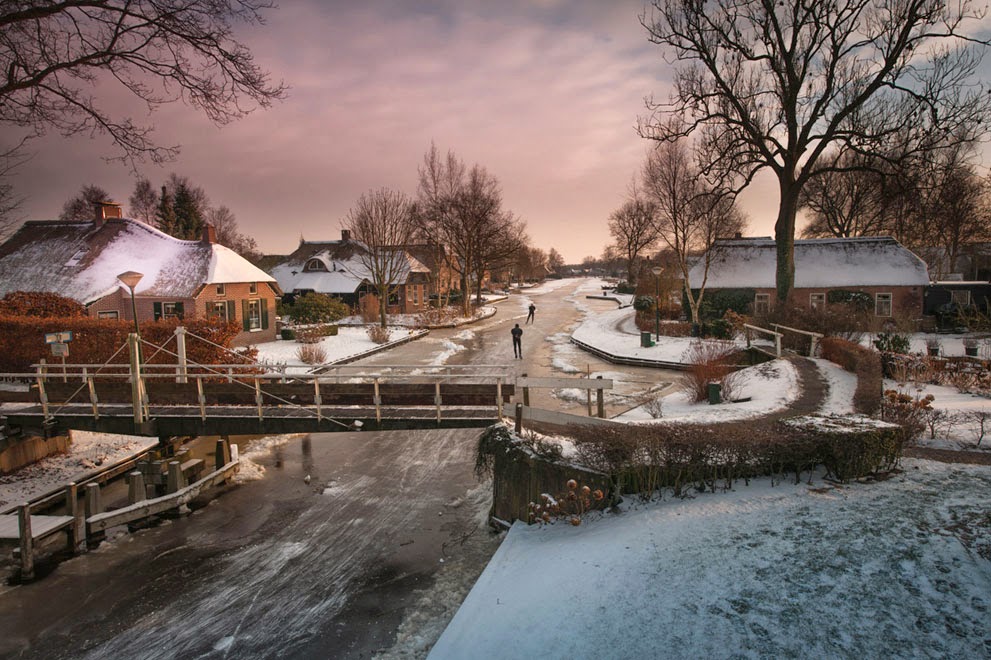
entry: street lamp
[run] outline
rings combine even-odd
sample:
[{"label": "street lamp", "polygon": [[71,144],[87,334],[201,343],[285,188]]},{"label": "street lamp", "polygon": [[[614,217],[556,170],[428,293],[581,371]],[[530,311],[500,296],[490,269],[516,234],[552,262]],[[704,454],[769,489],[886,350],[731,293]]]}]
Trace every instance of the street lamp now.
[{"label": "street lamp", "polygon": [[655,275],[655,329],[656,341],[659,342],[659,284],[660,276],[663,271],[661,266],[656,265],[651,268],[651,272]]},{"label": "street lamp", "polygon": [[138,321],[136,312],[135,295],[135,288],[143,277],[143,274],[133,271],[127,271],[118,275],[116,278],[129,288],[130,292],[132,307],[132,315],[134,320],[135,334],[140,335]]}]

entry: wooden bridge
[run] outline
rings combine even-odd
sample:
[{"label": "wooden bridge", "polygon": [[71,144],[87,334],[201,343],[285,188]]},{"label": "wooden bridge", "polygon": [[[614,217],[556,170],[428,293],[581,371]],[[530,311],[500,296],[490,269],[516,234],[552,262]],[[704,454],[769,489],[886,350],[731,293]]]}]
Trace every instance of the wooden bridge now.
[{"label": "wooden bridge", "polygon": [[157,436],[265,434],[299,432],[485,427],[503,418],[505,406],[514,400],[518,387],[575,387],[598,391],[600,417],[602,390],[612,388],[612,381],[601,379],[519,379],[508,365],[439,366],[339,365],[322,366],[304,373],[292,373],[285,365],[247,364],[194,364],[185,359],[185,333],[176,332],[177,351],[147,344],[154,352],[176,356],[173,364],[142,364],[140,354],[141,339],[133,333],[128,340],[129,363],[34,365],[32,373],[0,374],[0,378],[30,381],[31,391],[19,393],[20,405],[4,412],[8,428],[42,428],[50,435],[69,429]]}]

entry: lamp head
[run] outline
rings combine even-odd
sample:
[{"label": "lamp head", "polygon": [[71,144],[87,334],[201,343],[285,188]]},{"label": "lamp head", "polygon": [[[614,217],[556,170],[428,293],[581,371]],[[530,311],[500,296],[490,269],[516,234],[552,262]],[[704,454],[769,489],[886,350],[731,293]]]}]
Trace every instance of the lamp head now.
[{"label": "lamp head", "polygon": [[130,289],[133,294],[134,289],[143,277],[143,274],[135,271],[127,271],[118,275],[117,279]]}]

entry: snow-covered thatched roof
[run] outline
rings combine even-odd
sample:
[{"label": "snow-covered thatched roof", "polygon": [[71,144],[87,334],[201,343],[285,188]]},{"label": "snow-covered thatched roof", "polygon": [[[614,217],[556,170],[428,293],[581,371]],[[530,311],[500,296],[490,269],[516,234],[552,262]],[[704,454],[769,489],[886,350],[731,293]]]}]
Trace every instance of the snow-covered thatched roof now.
[{"label": "snow-covered thatched roof", "polygon": [[230,249],[212,242],[179,240],[136,220],[126,219],[108,219],[99,226],[91,222],[27,222],[0,249],[0,296],[13,291],[41,291],[57,293],[88,304],[124,287],[117,279],[117,275],[126,271],[138,271],[144,275],[135,290],[136,295],[175,298],[192,298],[204,284],[255,282],[275,283],[275,279]]},{"label": "snow-covered thatched roof", "polygon": [[[369,251],[362,243],[348,239],[338,241],[302,242],[298,248],[281,263],[271,268],[270,272],[275,277],[283,291],[313,291],[321,293],[342,295],[355,293],[362,283],[372,279],[363,257]],[[429,269],[406,251],[396,247],[397,256],[400,260],[396,279],[404,283],[413,272],[430,273]]]},{"label": "snow-covered thatched roof", "polygon": [[[795,288],[821,288],[871,286],[923,286],[929,283],[928,270],[922,260],[891,237],[860,237],[802,240],[795,240]],[[775,240],[768,238],[717,239],[712,249],[712,256],[706,288],[775,288],[776,247]],[[690,270],[689,280],[693,289],[701,286],[705,264],[701,261]]]}]

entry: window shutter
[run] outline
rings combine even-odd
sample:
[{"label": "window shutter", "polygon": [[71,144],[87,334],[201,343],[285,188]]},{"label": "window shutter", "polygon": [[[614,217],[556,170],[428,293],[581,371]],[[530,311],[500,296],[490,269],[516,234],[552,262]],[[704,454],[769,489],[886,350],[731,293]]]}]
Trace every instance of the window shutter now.
[{"label": "window shutter", "polygon": [[249,303],[247,299],[242,299],[242,323],[244,331],[250,331],[249,307]]},{"label": "window shutter", "polygon": [[163,311],[162,302],[153,302],[153,318],[156,322],[161,319],[163,314],[162,309]]},{"label": "window shutter", "polygon": [[184,318],[184,302],[176,302],[175,305],[176,314],[180,320]]},{"label": "window shutter", "polygon": [[261,329],[267,329],[269,324],[267,301],[268,300],[264,298],[260,300],[261,318]]},{"label": "window shutter", "polygon": [[205,303],[205,308],[206,318],[211,320],[214,316],[213,311],[213,304],[210,300]]},{"label": "window shutter", "polygon": [[236,312],[235,301],[231,300],[226,301],[227,315],[227,322],[236,322]]}]

